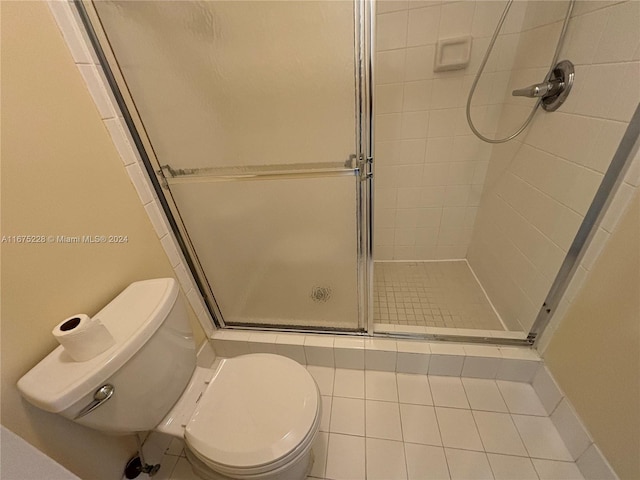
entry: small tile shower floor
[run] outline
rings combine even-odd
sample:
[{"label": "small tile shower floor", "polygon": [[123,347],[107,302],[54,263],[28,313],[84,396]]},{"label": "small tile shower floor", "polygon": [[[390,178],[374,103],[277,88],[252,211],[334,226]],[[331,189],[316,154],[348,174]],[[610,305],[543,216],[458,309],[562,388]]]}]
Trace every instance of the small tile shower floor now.
[{"label": "small tile shower floor", "polygon": [[374,322],[385,324],[491,330],[503,330],[504,328],[491,306],[466,261],[444,261],[440,262],[374,262]]},{"label": "small tile shower floor", "polygon": [[[443,479],[464,480],[480,479],[513,480],[567,480],[583,478],[534,391],[529,384],[493,380],[401,374],[373,371],[348,370],[308,366],[322,393],[323,415],[319,433],[314,447],[315,461],[308,480],[439,480]],[[197,480],[184,456],[165,455],[163,465],[170,480]]]}]

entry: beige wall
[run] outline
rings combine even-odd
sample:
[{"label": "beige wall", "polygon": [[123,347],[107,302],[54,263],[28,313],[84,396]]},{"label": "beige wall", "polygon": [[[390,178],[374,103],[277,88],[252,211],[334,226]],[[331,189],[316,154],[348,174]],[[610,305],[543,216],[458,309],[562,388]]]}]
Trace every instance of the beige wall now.
[{"label": "beige wall", "polygon": [[[63,318],[77,312],[95,313],[131,282],[148,278],[174,276],[171,267],[78,71],[46,5],[41,2],[6,2],[2,3],[2,235],[127,235],[129,242],[122,244],[2,244],[2,423],[82,478],[103,479],[120,478],[124,464],[135,449],[133,439],[126,437],[107,437],[31,406],[21,399],[15,387],[16,381],[57,345],[49,332]],[[198,341],[204,337],[200,327],[192,320]]]},{"label": "beige wall", "polygon": [[[640,98],[640,38],[636,30],[640,22],[640,2],[597,2],[577,0],[559,59],[570,59],[576,67],[574,87],[566,102],[554,113],[539,111],[525,133],[510,143],[494,146],[468,254],[468,261],[509,329],[528,331],[553,281]],[[547,71],[566,10],[567,2],[530,1],[528,5],[508,91],[541,81]],[[499,133],[504,135],[522,123],[530,111],[532,100],[506,96]],[[606,98],[600,94],[604,88],[612,94]],[[638,187],[637,181],[627,187]]]},{"label": "beige wall", "polygon": [[640,194],[636,194],[632,205],[616,228],[565,317],[551,340],[544,357],[548,367],[594,438],[595,442],[622,479],[640,479],[640,410],[640,308]]}]

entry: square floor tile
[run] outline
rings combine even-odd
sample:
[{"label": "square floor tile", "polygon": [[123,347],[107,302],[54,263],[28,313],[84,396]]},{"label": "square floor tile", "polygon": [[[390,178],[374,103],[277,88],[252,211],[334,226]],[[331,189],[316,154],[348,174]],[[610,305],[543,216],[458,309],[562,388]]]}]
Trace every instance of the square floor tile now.
[{"label": "square floor tile", "polygon": [[460,377],[429,376],[428,378],[433,398],[434,405],[445,407],[470,408]]},{"label": "square floor tile", "polygon": [[315,380],[317,384],[320,391],[321,395],[332,395],[333,393],[334,376],[335,372],[334,368],[328,367],[314,366],[310,365],[306,368],[311,374]]},{"label": "square floor tile", "polygon": [[544,407],[532,386],[526,383],[497,380],[497,384],[510,412],[514,414],[548,416]]},{"label": "square floor tile", "polygon": [[[374,315],[375,323],[393,323],[398,324],[409,321],[419,325],[428,325],[434,322],[434,312],[438,314],[455,312],[455,315],[447,315],[447,325],[466,329],[470,324],[475,328],[494,330],[502,330],[503,328],[466,261],[412,262],[385,262],[376,261],[374,271],[374,291],[380,307],[384,304],[384,308],[379,308]],[[419,310],[414,309],[408,310],[403,307],[407,304],[417,306]]]},{"label": "square floor tile", "polygon": [[443,447],[438,447],[405,443],[405,451],[407,466],[408,480],[445,480],[450,478],[446,459]]},{"label": "square floor tile", "polygon": [[322,396],[322,415],[320,425],[320,431],[329,432],[331,412],[332,402],[332,397],[328,396]]},{"label": "square floor tile", "polygon": [[483,451],[483,446],[474,420],[470,410],[436,407],[436,414],[444,447],[458,448]]},{"label": "square floor tile", "polygon": [[547,417],[543,417],[520,415],[512,415],[514,422],[527,450],[530,457],[553,460],[569,461],[573,460],[570,454],[550,419]]},{"label": "square floor tile", "polygon": [[470,405],[472,410],[481,410],[499,412],[508,412],[507,407],[497,386],[494,380],[462,378],[462,382]]},{"label": "square floor tile", "polygon": [[366,464],[367,480],[407,480],[406,464],[403,443],[401,442],[371,438],[366,438]]},{"label": "square floor tile", "polygon": [[327,479],[336,480],[344,480],[365,479],[365,438],[361,437],[337,434],[331,433],[329,437],[326,471],[325,475]]},{"label": "square floor tile", "polygon": [[491,480],[494,478],[485,452],[478,452],[445,448],[445,452],[452,480]]},{"label": "square floor tile", "polygon": [[365,381],[364,370],[336,369],[335,371],[334,388],[333,396],[356,398],[364,399],[364,383]]},{"label": "square floor tile", "polygon": [[429,406],[405,404],[400,404],[402,431],[405,442],[433,445],[442,445],[441,438],[434,407]]},{"label": "square floor tile", "polygon": [[531,459],[540,480],[583,480],[584,478],[577,465],[573,462],[566,462],[537,459]]},{"label": "square floor tile", "polygon": [[522,457],[492,454],[487,454],[489,462],[496,480],[537,480],[538,477],[530,459],[526,457]]},{"label": "square floor tile", "polygon": [[371,371],[367,370],[365,373],[365,398],[373,400],[381,400],[397,402],[398,400],[398,393],[395,373],[387,372]]},{"label": "square floor tile", "polygon": [[357,399],[338,397],[333,397],[330,427],[330,432],[364,436],[365,432],[365,401],[362,399]]},{"label": "square floor tile", "polygon": [[329,438],[329,434],[324,432],[319,432],[312,447],[314,457],[314,461],[309,476],[319,478],[324,478],[326,469],[327,450]]},{"label": "square floor tile", "polygon": [[486,452],[522,456],[527,456],[527,452],[521,440],[510,414],[502,413],[479,411],[474,411],[473,413],[480,436]]},{"label": "square floor tile", "polygon": [[433,405],[433,401],[427,377],[426,375],[397,374],[397,382],[399,401],[403,403],[426,405]]},{"label": "square floor tile", "polygon": [[394,440],[402,440],[402,434],[399,407],[397,403],[368,400],[366,400],[366,436],[370,437]]}]

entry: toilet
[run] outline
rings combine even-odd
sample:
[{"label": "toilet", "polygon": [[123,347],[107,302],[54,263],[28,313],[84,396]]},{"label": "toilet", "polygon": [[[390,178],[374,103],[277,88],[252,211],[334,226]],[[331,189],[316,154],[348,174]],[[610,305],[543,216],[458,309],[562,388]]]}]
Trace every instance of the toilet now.
[{"label": "toilet", "polygon": [[321,397],[314,379],[303,366],[288,358],[277,355],[257,353],[221,360],[215,369],[197,368],[195,346],[186,310],[173,278],[134,282],[96,315],[107,328],[116,341],[110,349],[85,362],[75,362],[62,346],[58,347],[19,380],[18,388],[25,399],[41,409],[58,414],[83,425],[111,434],[122,435],[155,430],[184,440],[186,455],[196,474],[203,479],[303,480],[313,464],[312,445],[318,431],[321,417]]}]

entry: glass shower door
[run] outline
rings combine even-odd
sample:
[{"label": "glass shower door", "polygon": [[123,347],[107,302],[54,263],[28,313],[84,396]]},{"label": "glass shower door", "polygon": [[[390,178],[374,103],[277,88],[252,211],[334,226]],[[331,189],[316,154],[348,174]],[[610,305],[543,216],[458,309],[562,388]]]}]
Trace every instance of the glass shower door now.
[{"label": "glass shower door", "polygon": [[360,119],[358,103],[358,14],[353,2],[207,1],[156,2],[138,1],[99,1],[93,3],[137,109],[187,233],[219,309],[221,323],[229,325],[262,325],[354,330],[364,327],[358,301],[363,285],[360,202],[363,187],[355,159],[360,157]]}]

